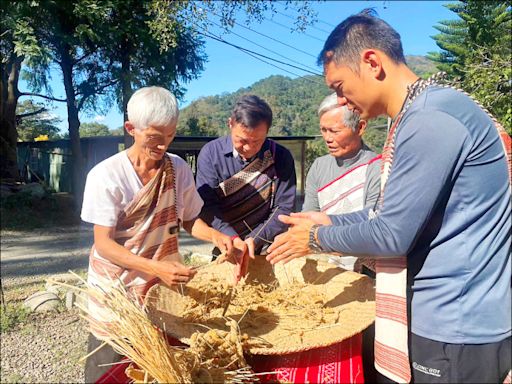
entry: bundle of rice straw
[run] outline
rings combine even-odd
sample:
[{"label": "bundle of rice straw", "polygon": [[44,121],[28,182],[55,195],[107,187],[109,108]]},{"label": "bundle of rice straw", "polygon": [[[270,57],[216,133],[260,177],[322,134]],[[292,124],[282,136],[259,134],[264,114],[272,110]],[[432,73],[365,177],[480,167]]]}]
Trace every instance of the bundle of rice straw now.
[{"label": "bundle of rice straw", "polygon": [[[87,320],[94,323],[95,328],[109,336],[104,341],[111,346],[120,354],[125,356],[138,366],[145,374],[144,382],[151,381],[161,383],[193,383],[192,372],[199,367],[199,359],[197,354],[170,345],[163,332],[159,329],[149,320],[145,306],[138,303],[121,283],[116,282],[109,291],[105,291],[84,281],[86,289],[71,287],[82,291],[88,294],[90,299],[98,301],[114,314],[113,319],[108,325],[96,321],[90,316],[82,316]],[[84,313],[89,314],[87,306],[76,304]]]},{"label": "bundle of rice straw", "polygon": [[[146,307],[131,294],[120,281],[112,282],[110,289],[107,291],[79,279],[85,284],[85,288],[70,286],[64,283],[59,284],[86,293],[90,299],[97,301],[113,313],[112,320],[107,324],[96,321],[90,316],[80,315],[87,320],[100,332],[109,336],[103,340],[120,354],[132,361],[138,368],[131,365],[124,372],[136,383],[191,383],[195,382],[208,383],[253,383],[259,381],[258,376],[274,372],[254,373],[244,359],[243,351],[249,337],[241,334],[237,322],[233,320],[228,321],[229,332],[207,328],[206,332],[198,332],[194,335],[195,343],[188,349],[171,346],[168,342],[164,332],[154,325],[149,318]],[[88,306],[77,303],[77,307],[88,315]]]}]

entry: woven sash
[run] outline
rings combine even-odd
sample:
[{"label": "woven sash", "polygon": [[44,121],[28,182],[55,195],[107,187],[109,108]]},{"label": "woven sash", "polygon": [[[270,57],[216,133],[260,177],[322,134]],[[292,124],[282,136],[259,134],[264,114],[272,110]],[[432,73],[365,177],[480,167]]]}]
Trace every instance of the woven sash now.
[{"label": "woven sash", "polygon": [[[407,261],[405,256],[393,258],[378,258],[375,263],[376,273],[376,309],[375,332],[375,368],[385,376],[399,383],[409,383],[411,378],[408,349],[407,301],[406,297],[407,277]],[[403,114],[401,114],[396,120],[389,132],[383,150],[381,168],[381,204],[385,185],[389,176],[393,158],[395,132]]]},{"label": "woven sash", "polygon": [[[181,260],[178,251],[178,223],[176,206],[175,177],[172,161],[168,156],[164,156],[162,165],[155,176],[136,194],[134,198],[119,215],[115,231],[114,240],[138,256],[155,260]],[[138,271],[130,270],[115,264],[98,254],[93,245],[90,255],[88,277],[89,283],[98,286],[107,291],[113,285],[122,283],[128,288],[128,292],[132,294],[134,299],[141,299],[152,285],[158,281],[157,277]],[[108,323],[113,314],[108,311],[98,302],[91,299],[88,304],[91,317],[91,331],[99,338],[106,336],[97,330],[93,323],[97,322]]]},{"label": "woven sash", "polygon": [[273,156],[271,150],[265,151],[262,159],[258,157],[237,173],[228,179],[219,184],[219,186],[215,189],[221,203],[222,211],[222,219],[230,224],[240,236],[244,236],[260,223],[267,219],[273,207],[275,189],[276,175]]},{"label": "woven sash", "polygon": [[357,165],[317,190],[318,198],[321,211],[329,215],[351,213],[363,209],[364,205],[364,187],[366,180],[366,175],[368,166],[382,157],[380,155],[363,164]]},{"label": "woven sash", "polygon": [[[399,383],[409,383],[411,379],[411,374],[408,349],[408,333],[407,300],[406,292],[407,286],[407,260],[405,256],[391,258],[377,258],[375,263],[376,269],[376,310],[375,333],[375,368],[385,376]],[[395,145],[396,131],[403,116],[415,97],[429,85],[433,83],[433,79],[420,82],[419,90],[416,94],[408,96],[408,101],[389,131],[382,154],[381,179],[381,193],[379,205],[381,208],[384,197],[384,188],[389,177],[393,160]],[[497,130],[503,146],[509,171],[509,180],[512,184],[511,138],[497,121],[486,109],[481,107],[491,117]],[[439,74],[432,77],[439,76],[444,74]]]},{"label": "woven sash", "polygon": [[[330,215],[351,213],[363,209],[364,205],[364,188],[368,166],[374,162],[381,159],[380,154],[369,161],[351,168],[340,176],[318,189],[317,193],[320,209],[320,211]],[[328,261],[345,269],[353,269],[359,271],[360,267],[355,264],[358,258],[353,256],[346,255],[340,257],[338,256],[330,257]],[[374,270],[374,264],[373,259],[363,258],[359,258],[359,263],[363,262],[369,269]]]}]

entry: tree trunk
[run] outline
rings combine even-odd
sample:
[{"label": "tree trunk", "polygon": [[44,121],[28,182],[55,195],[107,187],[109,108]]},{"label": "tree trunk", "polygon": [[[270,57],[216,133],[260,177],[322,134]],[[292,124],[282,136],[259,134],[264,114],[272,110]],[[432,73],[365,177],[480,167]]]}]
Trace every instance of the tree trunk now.
[{"label": "tree trunk", "polygon": [[[120,76],[122,95],[122,102],[124,121],[122,122],[128,121],[127,106],[129,100],[133,92],[131,85],[130,72],[130,50],[129,41],[127,37],[125,37],[122,42],[122,46],[121,53],[122,51],[121,63],[121,76]],[[124,137],[125,149],[129,148],[133,143],[133,137],[124,129]]]},{"label": "tree trunk", "polygon": [[79,130],[80,124],[77,105],[73,83],[73,62],[70,53],[70,46],[64,45],[61,52],[61,60],[60,64],[62,72],[67,102],[68,124],[69,133],[72,155],[73,191],[75,206],[77,209],[82,205],[83,192],[85,184],[84,163],[81,148]]},{"label": "tree trunk", "polygon": [[19,179],[19,174],[17,160],[17,141],[16,118],[16,108],[19,96],[18,83],[20,70],[23,57],[17,56],[13,51],[8,60],[0,65],[1,74],[0,97],[1,110],[0,123],[0,179],[7,181],[14,181]]}]

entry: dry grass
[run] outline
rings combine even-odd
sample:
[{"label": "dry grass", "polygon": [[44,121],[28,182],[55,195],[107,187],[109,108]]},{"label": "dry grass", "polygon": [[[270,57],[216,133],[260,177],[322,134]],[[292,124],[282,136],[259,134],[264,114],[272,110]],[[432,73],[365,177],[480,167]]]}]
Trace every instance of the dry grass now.
[{"label": "dry grass", "polygon": [[[163,331],[158,328],[150,321],[145,306],[139,303],[122,284],[113,284],[107,291],[86,283],[86,289],[70,287],[84,291],[93,299],[100,303],[112,313],[112,321],[107,325],[85,316],[100,333],[108,336],[103,340],[118,352],[133,362],[139,369],[130,366],[126,372],[135,382],[178,383],[204,382],[209,383],[225,382],[230,383],[242,383],[258,381],[257,376],[246,362],[244,356],[244,346],[248,345],[249,337],[241,334],[237,321],[229,320],[227,324],[231,331],[208,329],[204,332],[197,332],[193,335],[190,349],[170,346]],[[79,306],[84,313],[88,314],[88,306]]]},{"label": "dry grass", "polygon": [[[192,372],[199,363],[197,356],[180,348],[169,345],[162,331],[153,325],[149,319],[145,308],[134,299],[124,286],[117,284],[107,291],[86,283],[87,289],[74,288],[84,291],[93,299],[100,303],[113,314],[112,321],[108,324],[96,321],[91,316],[87,317],[93,327],[103,334],[109,335],[104,341],[110,345],[120,354],[128,358],[147,374],[147,381],[155,381],[161,383],[192,383]],[[83,312],[89,314],[87,306],[79,306]]]}]

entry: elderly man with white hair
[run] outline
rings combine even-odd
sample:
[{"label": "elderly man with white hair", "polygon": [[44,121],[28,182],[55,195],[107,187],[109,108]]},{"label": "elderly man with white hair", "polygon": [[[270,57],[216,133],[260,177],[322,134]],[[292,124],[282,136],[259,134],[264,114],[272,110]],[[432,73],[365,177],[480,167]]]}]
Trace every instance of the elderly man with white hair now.
[{"label": "elderly man with white hair", "polygon": [[[329,214],[342,214],[354,212],[366,207],[373,208],[378,199],[380,188],[380,157],[366,146],[362,140],[367,124],[365,120],[360,119],[359,114],[349,110],[346,106],[339,106],[335,92],[325,98],[321,103],[318,109],[321,133],[330,154],[318,158],[314,161],[308,173],[306,181],[305,198],[302,211],[319,211]],[[356,258],[351,256],[333,258],[332,261],[347,269],[352,269]]]},{"label": "elderly man with white hair", "polygon": [[[168,285],[187,283],[197,271],[183,265],[178,250],[178,232],[181,225],[196,238],[213,242],[217,247],[231,255],[233,247],[230,237],[210,227],[198,217],[204,203],[196,190],[192,171],[183,159],[166,151],[175,136],[178,117],[178,109],[176,100],[172,93],[162,87],[146,87],[135,92],[128,103],[128,120],[124,124],[127,131],[134,139],[133,146],[97,164],[88,174],[85,188],[81,217],[84,221],[94,224],[94,244],[91,250],[89,262],[88,282],[108,290],[111,283],[121,281],[135,297],[142,299],[150,287],[159,281]],[[99,364],[109,364],[119,361],[121,357],[110,346],[104,346],[87,359],[85,371],[85,382],[95,382],[110,368]],[[108,323],[112,314],[92,299],[88,304],[91,317],[91,334],[89,338],[89,353],[101,345],[101,339],[107,336],[100,331],[97,324]]]}]

